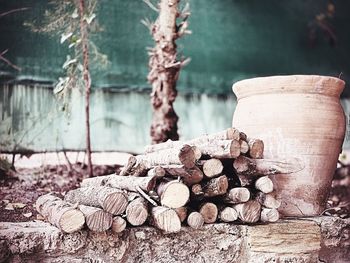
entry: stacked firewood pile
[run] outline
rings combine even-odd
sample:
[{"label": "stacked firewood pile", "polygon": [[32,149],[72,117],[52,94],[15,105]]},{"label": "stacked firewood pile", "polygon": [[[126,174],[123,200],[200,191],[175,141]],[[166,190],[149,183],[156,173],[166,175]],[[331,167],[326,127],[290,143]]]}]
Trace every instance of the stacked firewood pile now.
[{"label": "stacked firewood pile", "polygon": [[155,145],[151,145],[146,148],[145,154],[131,157],[119,175],[114,174],[86,179],[82,181],[80,188],[68,192],[63,200],[50,194],[39,197],[36,203],[37,209],[42,216],[62,230],[69,233],[81,229],[85,223],[91,231],[104,231],[110,229],[115,232],[122,232],[127,225],[138,226],[148,223],[166,232],[178,232],[181,228],[181,222],[197,230],[205,224],[217,222],[230,222],[239,221],[244,223],[267,222],[275,222],[280,218],[277,209],[280,205],[273,192],[273,183],[268,176],[273,174],[288,173],[295,168],[292,163],[279,160],[273,160],[263,159],[264,144],[261,140],[248,138],[245,134],[232,127],[219,133],[203,136],[186,142],[170,141]]}]

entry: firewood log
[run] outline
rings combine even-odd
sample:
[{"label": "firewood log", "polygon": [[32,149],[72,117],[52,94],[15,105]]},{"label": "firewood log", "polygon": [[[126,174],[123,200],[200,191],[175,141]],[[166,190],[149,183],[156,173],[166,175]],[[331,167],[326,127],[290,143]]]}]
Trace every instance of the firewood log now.
[{"label": "firewood log", "polygon": [[184,184],[176,180],[172,180],[174,181],[166,182],[162,182],[157,188],[157,193],[160,198],[161,205],[166,207],[173,208],[178,208],[183,206],[189,201],[190,193],[189,188]]},{"label": "firewood log", "polygon": [[36,204],[36,209],[48,222],[57,227],[62,231],[66,233],[72,233],[79,230],[83,227],[85,222],[85,218],[82,212],[75,208],[70,204],[64,201],[57,197],[50,194],[45,195],[41,196],[37,199]]},{"label": "firewood log", "polygon": [[181,207],[174,209],[177,214],[178,215],[181,222],[184,222],[186,220],[187,216],[187,209],[188,211],[187,207],[183,206],[184,207]]},{"label": "firewood log", "polygon": [[196,197],[204,196],[204,193],[201,185],[199,184],[194,184],[193,186],[192,184],[191,191],[192,195]]},{"label": "firewood log", "polygon": [[279,220],[279,211],[278,213],[277,209],[263,208],[261,212],[261,218],[260,218],[262,222],[275,222]]},{"label": "firewood log", "polygon": [[259,202],[255,200],[250,200],[247,202],[238,204],[233,206],[234,209],[238,212],[238,216],[241,221],[247,223],[252,223],[257,222],[260,218],[261,210],[261,206]]},{"label": "firewood log", "polygon": [[138,187],[145,191],[150,191],[155,188],[156,183],[159,178],[156,176],[137,177],[131,176],[121,176],[113,174],[112,175],[108,175],[84,179],[81,184],[81,187],[87,187],[92,186],[90,187],[101,186],[107,186],[124,190],[129,191],[136,192],[138,191]]},{"label": "firewood log", "polygon": [[249,151],[248,153],[251,158],[256,159],[261,159],[263,158],[264,144],[262,140],[258,139],[248,139]]},{"label": "firewood log", "polygon": [[220,160],[215,158],[214,158],[207,160],[203,160],[199,162],[200,166],[202,166],[203,171],[204,175],[208,178],[211,178],[219,176],[223,171],[224,166]]},{"label": "firewood log", "polygon": [[196,146],[200,144],[206,143],[210,141],[217,140],[239,140],[240,138],[240,134],[238,130],[234,128],[228,128],[226,130],[212,134],[208,135],[204,135],[194,139],[188,141],[182,142],[184,141],[173,141],[169,140],[166,142],[158,144],[150,145],[147,146],[145,150],[146,153],[156,152],[162,150],[172,148],[180,147],[186,144],[193,146]]},{"label": "firewood log", "polygon": [[248,139],[247,135],[243,132],[240,132],[239,135],[239,139],[242,140],[247,141]]},{"label": "firewood log", "polygon": [[138,197],[130,202],[127,207],[126,210],[126,218],[129,223],[134,226],[139,226],[143,224],[144,224],[147,219],[149,214],[148,212],[148,208],[147,203],[145,199],[141,197]]},{"label": "firewood log", "polygon": [[160,166],[155,166],[157,167],[154,167],[147,172],[147,176],[160,178],[164,177],[166,172],[164,168]]},{"label": "firewood log", "polygon": [[232,222],[237,220],[238,216],[238,212],[232,207],[226,206],[228,207],[225,207],[221,208],[219,214],[219,218],[224,222]]},{"label": "firewood log", "polygon": [[203,178],[203,173],[196,165],[192,168],[187,168],[182,165],[165,165],[167,166],[162,166],[165,171],[167,175],[169,175],[173,177],[181,177],[184,183],[189,186],[201,182]]},{"label": "firewood log", "polygon": [[181,227],[181,222],[177,214],[173,209],[165,207],[159,206],[157,207],[153,207],[151,211],[151,214],[150,223],[159,229],[164,231],[166,233],[172,233],[180,231]]},{"label": "firewood log", "polygon": [[240,146],[240,150],[241,154],[247,154],[249,151],[249,147],[248,143],[244,140],[239,140]]},{"label": "firewood log", "polygon": [[271,193],[273,190],[273,183],[271,179],[267,176],[263,176],[265,177],[260,177],[255,183],[255,188],[259,190],[264,193]]},{"label": "firewood log", "polygon": [[120,233],[124,231],[126,227],[126,223],[127,224],[125,219],[124,219],[120,216],[116,216],[113,218],[112,227],[111,225],[111,230],[115,233]]},{"label": "firewood log", "polygon": [[[72,203],[77,203],[83,205],[103,208],[105,211],[110,213],[114,215],[118,215],[123,213],[127,207],[128,201],[126,194],[120,190],[104,186],[98,186],[94,187],[87,187],[79,188],[69,191],[65,196],[65,201]],[[121,178],[126,178],[125,176]]]},{"label": "firewood log", "polygon": [[185,144],[180,148],[172,148],[166,149],[159,151],[136,156],[137,161],[136,166],[140,163],[144,164],[148,169],[149,169],[155,166],[161,165],[165,165],[174,164],[183,165],[187,168],[194,168],[196,160],[196,156],[195,152],[191,146]]},{"label": "firewood log", "polygon": [[229,190],[227,194],[223,197],[223,201],[226,203],[233,204],[243,203],[248,201],[250,198],[250,190],[244,187],[237,187]]},{"label": "firewood log", "polygon": [[221,176],[216,178],[213,178],[206,182],[201,184],[203,193],[204,193],[204,197],[212,197],[216,196],[223,195],[227,192],[228,186],[228,181],[226,176],[224,175]]},{"label": "firewood log", "polygon": [[213,203],[209,202],[205,202],[200,206],[199,213],[203,216],[204,222],[208,224],[213,223],[216,221],[218,214],[218,210],[217,206]]},{"label": "firewood log", "polygon": [[108,230],[112,225],[113,219],[111,214],[106,212],[100,208],[82,205],[79,205],[78,207],[80,211],[84,214],[87,227],[92,231],[98,232],[102,232]]},{"label": "firewood log", "polygon": [[262,176],[266,175],[285,174],[294,173],[302,170],[305,166],[300,159],[296,158],[278,159],[252,159],[244,156],[240,156],[234,160],[233,166],[238,174],[253,175],[258,175]]},{"label": "firewood log", "polygon": [[209,156],[212,158],[222,159],[225,158],[237,158],[240,154],[240,144],[238,140],[213,140],[206,143],[201,144],[197,145],[203,156],[204,155]]},{"label": "firewood log", "polygon": [[256,200],[263,206],[267,208],[276,209],[280,207],[281,203],[281,201],[276,199],[274,193],[265,194],[261,192],[258,192],[256,196]]},{"label": "firewood log", "polygon": [[199,229],[203,226],[204,222],[204,219],[201,213],[197,212],[191,212],[188,217],[187,219],[187,223],[191,228],[195,229]]},{"label": "firewood log", "polygon": [[137,161],[136,157],[134,156],[130,156],[128,159],[128,161],[126,165],[122,168],[119,174],[121,176],[126,176],[130,174],[130,170],[134,167]]}]

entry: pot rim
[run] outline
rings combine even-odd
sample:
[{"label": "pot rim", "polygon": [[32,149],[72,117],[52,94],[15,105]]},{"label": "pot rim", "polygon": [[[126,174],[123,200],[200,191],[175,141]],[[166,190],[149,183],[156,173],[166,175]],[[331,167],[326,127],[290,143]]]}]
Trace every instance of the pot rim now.
[{"label": "pot rim", "polygon": [[257,77],[239,81],[233,84],[232,89],[237,98],[237,100],[255,95],[272,94],[282,94],[286,93],[288,94],[295,93],[316,94],[339,98],[345,86],[345,82],[338,78],[329,76],[313,75],[276,75],[278,76]]}]

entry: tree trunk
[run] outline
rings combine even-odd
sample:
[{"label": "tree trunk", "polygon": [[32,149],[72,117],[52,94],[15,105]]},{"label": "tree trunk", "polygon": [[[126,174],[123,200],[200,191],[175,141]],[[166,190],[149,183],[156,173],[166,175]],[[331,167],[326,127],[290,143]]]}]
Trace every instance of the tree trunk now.
[{"label": "tree trunk", "polygon": [[178,78],[181,65],[177,59],[177,54],[175,41],[177,37],[176,19],[178,15],[178,6],[179,0],[170,1],[166,0],[160,0],[159,7],[159,16],[152,29],[152,33],[156,46],[150,54],[148,81],[152,84],[151,102],[153,107],[153,116],[151,130],[152,143],[157,143],[164,142],[169,139],[178,141],[179,137],[177,130],[177,125],[178,117],[175,112],[173,104],[177,95],[176,84]]},{"label": "tree trunk", "polygon": [[89,177],[93,176],[91,156],[91,151],[90,128],[90,111],[89,113],[90,98],[91,80],[89,70],[89,62],[88,39],[88,32],[84,14],[85,10],[85,0],[79,0],[80,27],[81,35],[81,40],[83,56],[83,77],[85,85],[85,115],[86,119],[85,123],[86,135],[86,150],[88,162],[88,171]]}]

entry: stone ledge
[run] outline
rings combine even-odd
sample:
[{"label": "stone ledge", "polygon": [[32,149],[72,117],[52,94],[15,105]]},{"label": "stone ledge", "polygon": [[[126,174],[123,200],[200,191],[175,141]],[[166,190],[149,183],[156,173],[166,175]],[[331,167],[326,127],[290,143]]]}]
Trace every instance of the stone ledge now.
[{"label": "stone ledge", "polygon": [[183,227],[180,233],[165,235],[158,230],[151,227],[141,227],[129,228],[121,234],[114,234],[109,231],[105,233],[97,233],[82,231],[72,234],[63,234],[56,228],[46,223],[40,222],[12,223],[0,223],[0,262],[94,262],[98,263],[107,262],[252,262],[317,262],[345,262],[350,256],[350,220],[345,220],[329,217],[318,217],[313,219],[283,220],[273,224],[263,225],[216,224],[206,225],[201,231]]}]

